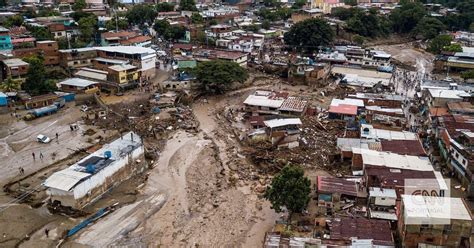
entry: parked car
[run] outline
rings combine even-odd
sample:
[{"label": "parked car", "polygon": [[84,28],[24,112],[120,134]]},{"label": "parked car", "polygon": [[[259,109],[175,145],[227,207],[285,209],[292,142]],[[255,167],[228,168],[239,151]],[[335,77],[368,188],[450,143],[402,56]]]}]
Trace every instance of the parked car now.
[{"label": "parked car", "polygon": [[84,112],[88,111],[88,109],[89,109],[87,105],[82,105],[80,109],[83,113]]},{"label": "parked car", "polygon": [[37,136],[37,141],[41,143],[47,143],[51,142],[51,139],[48,137],[44,135],[41,134]]}]

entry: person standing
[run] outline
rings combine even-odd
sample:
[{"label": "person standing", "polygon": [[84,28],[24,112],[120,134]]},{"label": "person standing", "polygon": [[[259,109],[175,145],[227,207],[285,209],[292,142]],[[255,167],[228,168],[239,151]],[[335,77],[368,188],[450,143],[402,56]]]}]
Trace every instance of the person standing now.
[{"label": "person standing", "polygon": [[40,159],[42,160],[44,157],[41,151],[40,153]]},{"label": "person standing", "polygon": [[33,160],[35,160],[35,153],[33,151],[32,154]]},{"label": "person standing", "polygon": [[45,234],[48,239],[49,236],[49,229],[46,228],[45,230]]}]

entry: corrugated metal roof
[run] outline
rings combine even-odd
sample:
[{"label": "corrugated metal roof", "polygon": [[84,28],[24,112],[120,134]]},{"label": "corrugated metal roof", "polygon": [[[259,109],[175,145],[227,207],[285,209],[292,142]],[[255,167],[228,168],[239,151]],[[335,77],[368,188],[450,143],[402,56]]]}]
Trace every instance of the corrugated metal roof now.
[{"label": "corrugated metal roof", "polygon": [[265,121],[264,122],[265,125],[270,128],[285,126],[290,125],[302,125],[302,123],[300,119],[298,118],[290,118],[286,119],[276,119]]},{"label": "corrugated metal roof", "polygon": [[68,191],[72,188],[78,183],[82,180],[90,176],[90,174],[76,171],[75,171],[68,168],[63,170],[62,170],[55,173],[48,178],[46,180],[43,185],[47,187],[52,188],[59,189],[64,191]]},{"label": "corrugated metal roof", "polygon": [[244,104],[249,105],[256,106],[260,106],[274,108],[278,108],[283,104],[284,100],[282,99],[270,99],[266,96],[249,95],[245,101],[244,100]]},{"label": "corrugated metal roof", "polygon": [[329,111],[331,113],[339,114],[352,115],[357,115],[357,106],[353,105],[340,104],[337,106],[330,106]]}]

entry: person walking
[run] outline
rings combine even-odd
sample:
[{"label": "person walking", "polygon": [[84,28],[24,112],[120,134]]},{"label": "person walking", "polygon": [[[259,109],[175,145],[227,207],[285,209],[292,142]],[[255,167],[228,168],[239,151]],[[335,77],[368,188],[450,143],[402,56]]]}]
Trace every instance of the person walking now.
[{"label": "person walking", "polygon": [[45,230],[45,234],[48,239],[49,236],[49,229],[46,228]]},{"label": "person walking", "polygon": [[57,140],[58,140],[59,135],[58,134],[57,132],[55,135]]},{"label": "person walking", "polygon": [[33,160],[35,160],[35,153],[33,151],[32,154]]},{"label": "person walking", "polygon": [[40,153],[40,159],[42,160],[44,157],[41,151]]}]

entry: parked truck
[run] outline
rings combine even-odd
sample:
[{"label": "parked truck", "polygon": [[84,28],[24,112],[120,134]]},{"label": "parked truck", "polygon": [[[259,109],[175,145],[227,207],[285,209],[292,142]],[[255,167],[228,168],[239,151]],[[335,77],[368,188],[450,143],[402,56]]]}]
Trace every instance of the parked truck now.
[{"label": "parked truck", "polygon": [[60,99],[56,101],[51,105],[48,106],[35,109],[34,109],[24,116],[24,120],[32,120],[46,115],[50,115],[57,112],[59,109],[65,106],[65,99],[61,98]]}]

